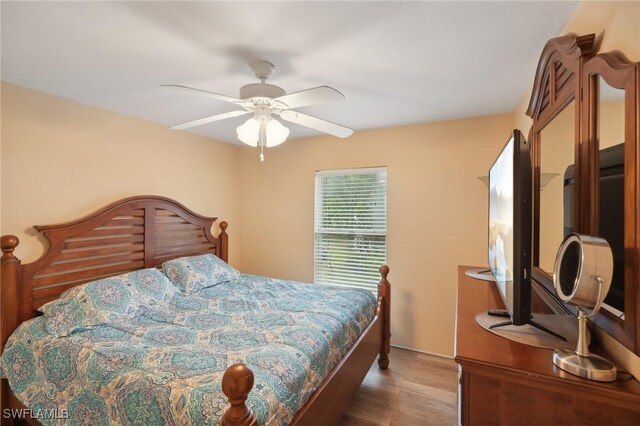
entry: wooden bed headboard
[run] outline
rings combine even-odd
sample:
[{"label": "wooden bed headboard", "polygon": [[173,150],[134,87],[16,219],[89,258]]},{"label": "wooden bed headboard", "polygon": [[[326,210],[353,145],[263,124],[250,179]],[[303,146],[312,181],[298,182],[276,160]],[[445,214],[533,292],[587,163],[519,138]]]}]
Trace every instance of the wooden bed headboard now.
[{"label": "wooden bed headboard", "polygon": [[49,241],[49,247],[39,259],[23,266],[13,253],[19,242],[17,237],[10,235],[1,236],[2,259],[1,264],[0,291],[2,314],[0,353],[10,335],[20,323],[35,316],[37,308],[56,298],[65,290],[90,281],[140,269],[160,266],[165,261],[179,257],[209,253],[213,253],[226,262],[228,258],[228,237],[226,233],[227,222],[219,222],[221,231],[217,238],[212,235],[211,228],[216,219],[199,215],[174,200],[158,196],[137,196],[124,199],[108,205],[89,215],[67,223],[33,227]]}]

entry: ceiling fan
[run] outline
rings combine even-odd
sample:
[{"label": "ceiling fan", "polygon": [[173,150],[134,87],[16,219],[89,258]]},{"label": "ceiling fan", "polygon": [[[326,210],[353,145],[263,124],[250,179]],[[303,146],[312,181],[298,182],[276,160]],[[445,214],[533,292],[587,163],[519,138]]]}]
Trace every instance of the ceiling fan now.
[{"label": "ceiling fan", "polygon": [[335,123],[295,111],[295,108],[335,101],[344,99],[344,95],[335,89],[327,86],[322,86],[288,94],[281,88],[265,82],[275,71],[274,65],[267,61],[258,61],[251,66],[255,76],[262,82],[249,84],[240,88],[240,94],[238,98],[180,85],[162,85],[162,86],[235,104],[240,109],[199,119],[169,127],[175,130],[182,130],[234,117],[252,114],[254,115],[236,129],[239,140],[248,145],[261,147],[260,159],[264,162],[264,147],[272,147],[283,143],[289,135],[289,129],[272,116],[276,115],[285,121],[308,127],[337,137],[346,138],[352,134],[353,130]]}]

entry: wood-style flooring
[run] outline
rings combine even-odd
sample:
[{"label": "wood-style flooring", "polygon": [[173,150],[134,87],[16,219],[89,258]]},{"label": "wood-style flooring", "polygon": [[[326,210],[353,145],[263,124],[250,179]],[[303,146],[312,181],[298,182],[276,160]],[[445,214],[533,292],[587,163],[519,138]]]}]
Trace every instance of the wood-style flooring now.
[{"label": "wood-style flooring", "polygon": [[453,360],[402,349],[392,348],[390,355],[390,364],[388,370],[379,370],[377,362],[372,366],[342,421],[340,426],[398,426],[457,425],[457,367]]}]

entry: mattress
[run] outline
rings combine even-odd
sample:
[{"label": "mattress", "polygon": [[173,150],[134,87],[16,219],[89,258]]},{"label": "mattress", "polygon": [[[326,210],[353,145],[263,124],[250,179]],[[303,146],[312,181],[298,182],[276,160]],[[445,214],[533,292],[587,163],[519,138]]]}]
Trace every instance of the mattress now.
[{"label": "mattress", "polygon": [[233,280],[189,295],[179,292],[170,299],[156,306],[142,308],[133,319],[119,320],[77,330],[65,338],[47,334],[42,316],[22,324],[9,339],[2,358],[2,371],[17,398],[34,412],[68,414],[68,419],[39,419],[44,424],[217,425],[228,403],[221,389],[221,379],[227,367],[238,362],[246,363],[254,372],[255,382],[247,403],[257,414],[259,424],[287,425],[375,317],[376,299],[370,291],[330,286],[306,284],[249,275],[241,275]]}]

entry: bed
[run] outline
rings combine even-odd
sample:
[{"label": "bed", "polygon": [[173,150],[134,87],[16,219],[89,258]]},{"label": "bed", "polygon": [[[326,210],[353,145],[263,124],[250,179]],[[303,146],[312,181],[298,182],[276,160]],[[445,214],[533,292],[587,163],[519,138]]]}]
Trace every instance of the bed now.
[{"label": "bed", "polygon": [[[40,315],[37,311],[66,298],[58,299],[65,290],[72,293],[82,288],[77,286],[125,273],[129,276],[154,271],[164,263],[189,256],[205,257],[213,255],[226,262],[228,255],[227,222],[220,222],[218,237],[212,236],[211,229],[217,219],[200,216],[171,199],[155,196],[138,196],[115,202],[83,218],[65,224],[35,227],[50,243],[47,252],[35,262],[22,265],[13,253],[18,244],[17,237],[2,235],[1,283],[2,311],[1,343],[3,352],[10,335],[16,334],[7,346],[7,353],[16,347],[15,341],[23,334],[34,345],[25,352],[37,353],[56,345],[65,347],[49,353],[81,354],[87,340],[99,346],[86,353],[117,353],[121,360],[123,351],[150,346],[148,362],[156,369],[166,359],[180,359],[181,354],[188,354],[188,369],[181,370],[169,391],[174,397],[161,408],[170,411],[169,421],[160,414],[159,423],[184,423],[236,425],[271,424],[333,424],[338,423],[376,356],[381,369],[388,368],[390,287],[386,277],[389,270],[383,265],[377,297],[339,288],[315,286],[240,274],[232,280],[202,291],[196,312],[174,309],[177,304],[149,306],[137,318],[75,334],[69,339],[38,340],[38,327],[42,328],[47,314],[19,327],[24,322]],[[203,330],[196,324],[192,340],[182,342],[148,337],[162,335],[155,328],[184,326],[186,318],[225,317],[222,329]],[[275,389],[268,389],[269,368],[281,368],[281,378],[289,373],[274,361],[287,357],[313,360],[313,373],[301,373],[306,379],[279,380]],[[2,408],[24,409],[16,395],[24,396],[26,388],[14,380],[15,393],[3,378],[1,390]],[[150,391],[140,384],[146,379],[135,370],[118,379],[120,389],[127,389],[127,395],[144,395]],[[256,355],[255,342],[263,340],[278,344],[281,351],[263,359]],[[207,336],[217,336],[208,353],[191,345]],[[190,394],[201,404],[199,414],[207,413],[206,418],[190,416]],[[78,363],[74,376],[89,377],[89,368]],[[348,317],[346,326],[328,327],[335,317]],[[35,379],[27,384],[34,389],[47,388],[47,383],[38,384]],[[274,399],[285,400],[284,409],[269,405]],[[203,370],[193,372],[194,357],[202,363]],[[64,403],[73,408],[79,404],[69,399]],[[32,401],[30,408],[41,408],[42,404]],[[70,386],[73,397],[82,392]],[[68,373],[58,379],[69,382]],[[3,424],[13,421],[3,415]],[[348,305],[345,300],[361,300]],[[242,334],[228,337],[234,330]],[[304,311],[305,304],[314,313]],[[90,333],[101,335],[96,340]],[[171,371],[175,379],[175,364]]]}]

